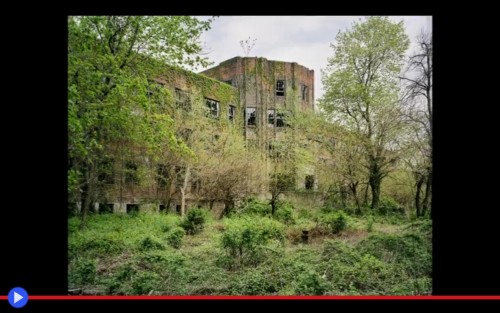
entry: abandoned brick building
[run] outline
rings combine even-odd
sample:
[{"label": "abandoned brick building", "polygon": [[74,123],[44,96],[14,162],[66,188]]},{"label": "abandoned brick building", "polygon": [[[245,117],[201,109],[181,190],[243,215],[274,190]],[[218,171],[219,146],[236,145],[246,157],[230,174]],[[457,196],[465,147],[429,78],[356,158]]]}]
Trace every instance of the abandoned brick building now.
[{"label": "abandoned brick building", "polygon": [[[214,67],[197,74],[188,71],[165,67],[165,74],[155,80],[157,86],[168,89],[174,97],[179,109],[188,110],[195,106],[208,108],[209,112],[223,125],[233,124],[239,127],[247,145],[263,151],[270,148],[270,142],[279,140],[286,128],[286,117],[297,110],[314,110],[314,71],[296,63],[281,62],[254,57],[236,57],[225,61]],[[101,212],[132,212],[140,210],[165,211],[180,211],[179,195],[174,193],[168,203],[150,200],[162,198],[157,188],[142,188],[133,183],[138,179],[132,173],[141,165],[130,161],[126,166],[131,174],[125,177],[126,185],[118,187],[111,178],[105,192],[94,205],[93,210]],[[317,181],[313,168],[303,168],[296,173],[295,190],[313,190],[317,188]],[[188,207],[199,204],[188,193],[185,200]],[[194,189],[195,178],[190,177]],[[264,192],[260,197],[266,197]],[[268,175],[265,171],[262,175]]]}]

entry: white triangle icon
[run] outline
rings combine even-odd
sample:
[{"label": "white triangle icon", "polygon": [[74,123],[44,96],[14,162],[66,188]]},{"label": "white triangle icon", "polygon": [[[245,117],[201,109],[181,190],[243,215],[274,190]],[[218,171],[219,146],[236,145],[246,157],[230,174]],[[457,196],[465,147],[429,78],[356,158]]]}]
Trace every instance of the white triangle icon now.
[{"label": "white triangle icon", "polygon": [[16,292],[14,292],[14,304],[18,302],[19,301],[24,298],[24,297],[19,294]]}]

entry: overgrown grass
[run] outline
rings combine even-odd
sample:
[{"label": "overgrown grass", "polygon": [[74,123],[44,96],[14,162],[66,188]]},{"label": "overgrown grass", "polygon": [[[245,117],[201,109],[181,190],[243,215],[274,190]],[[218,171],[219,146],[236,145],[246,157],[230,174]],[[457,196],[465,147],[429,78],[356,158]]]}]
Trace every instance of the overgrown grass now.
[{"label": "overgrown grass", "polygon": [[[69,260],[69,288],[82,288],[97,294],[143,295],[333,295],[373,294],[396,295],[430,294],[431,289],[431,223],[427,220],[389,222],[379,215],[374,217],[349,216],[336,210],[324,211],[317,209],[294,208],[286,204],[279,207],[275,216],[271,216],[267,210],[267,204],[254,201],[231,216],[218,221],[209,212],[193,214],[191,221],[204,219],[203,228],[196,223],[188,224],[189,233],[183,227],[188,219],[172,214],[141,213],[134,216],[115,214],[89,216],[87,229],[81,231],[79,218],[73,217],[68,220],[69,238],[68,256]],[[304,244],[301,238],[303,230],[309,231],[309,244]]]}]

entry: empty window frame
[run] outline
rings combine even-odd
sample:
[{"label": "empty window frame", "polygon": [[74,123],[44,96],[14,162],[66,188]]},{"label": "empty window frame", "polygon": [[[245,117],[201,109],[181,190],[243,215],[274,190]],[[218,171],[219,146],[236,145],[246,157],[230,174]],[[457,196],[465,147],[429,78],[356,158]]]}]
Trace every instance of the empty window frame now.
[{"label": "empty window frame", "polygon": [[236,112],[236,107],[233,105],[229,105],[228,112],[228,117],[229,121],[233,123],[234,121],[235,116]]},{"label": "empty window frame", "polygon": [[128,214],[132,214],[140,212],[139,211],[139,205],[137,204],[126,204],[126,210]]},{"label": "empty window frame", "polygon": [[253,125],[254,127],[256,124],[256,108],[254,107],[247,107],[245,111],[245,113],[246,125],[249,126]]},{"label": "empty window frame", "polygon": [[137,168],[138,168],[136,163],[132,161],[128,161],[125,165],[125,183],[133,185],[136,185],[139,181],[138,173],[137,172]]},{"label": "empty window frame", "polygon": [[182,90],[178,88],[175,88],[176,106],[184,110],[189,111],[191,110],[191,105],[190,94],[186,91]]},{"label": "empty window frame", "polygon": [[232,86],[232,80],[227,80],[223,82],[225,82],[225,83]]},{"label": "empty window frame", "polygon": [[275,113],[276,115],[275,109],[268,109],[267,112],[267,117],[268,123],[269,125],[273,125],[274,127],[275,121],[275,117],[276,117]]},{"label": "empty window frame", "polygon": [[308,86],[304,85],[302,85],[301,88],[302,100],[304,101],[308,101]]},{"label": "empty window frame", "polygon": [[276,127],[284,127],[285,125],[285,113],[284,113],[281,112],[276,114]]},{"label": "empty window frame", "polygon": [[276,83],[276,96],[284,96],[285,94],[285,81],[283,80],[277,80]]},{"label": "empty window frame", "polygon": [[314,189],[315,177],[314,175],[307,175],[305,178],[305,189],[311,190]]},{"label": "empty window frame", "polygon": [[219,117],[219,111],[220,105],[219,101],[213,100],[214,99],[205,98],[206,106],[208,109],[208,115],[211,117],[218,119]]}]

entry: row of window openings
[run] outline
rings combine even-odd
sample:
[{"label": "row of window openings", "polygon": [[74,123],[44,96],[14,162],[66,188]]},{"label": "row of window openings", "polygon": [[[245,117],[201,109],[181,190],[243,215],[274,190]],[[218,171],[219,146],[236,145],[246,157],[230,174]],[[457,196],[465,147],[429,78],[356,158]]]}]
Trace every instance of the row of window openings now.
[{"label": "row of window openings", "polygon": [[[110,214],[114,212],[114,204],[112,203],[99,203],[98,209],[98,213],[101,214]],[[140,212],[139,211],[139,204],[126,204],[126,211],[128,214],[132,214]],[[162,213],[167,212],[167,208],[165,204],[160,204],[159,207],[159,212]],[[181,210],[181,205],[176,205],[175,209],[176,213],[180,214]],[[93,207],[89,210],[93,213],[97,213]]]},{"label": "row of window openings", "polygon": [[[139,181],[137,166],[135,162],[127,162],[125,168],[125,183],[129,185],[137,185]],[[114,184],[114,176],[112,168],[112,160],[106,160],[103,164],[103,170],[99,176],[99,181],[103,182],[107,184]],[[168,170],[166,166],[161,164],[157,166],[157,182],[159,187],[166,187],[168,180]],[[201,186],[201,180],[193,174],[191,181],[191,192],[196,192],[200,190]],[[177,166],[175,169],[177,176],[182,176],[183,169]],[[178,185],[182,185],[182,179],[178,179],[177,182]]]},{"label": "row of window openings", "polygon": [[[276,113],[275,109],[268,109],[267,112],[267,123],[270,125],[276,125],[276,127],[284,127],[285,125],[284,119],[285,115],[284,113]],[[247,107],[245,112],[246,118],[246,125],[250,126],[255,125],[256,125],[256,108],[254,107]]]},{"label": "row of window openings", "polygon": [[[283,80],[277,80],[276,83],[276,96],[285,96],[285,81]],[[308,86],[305,85],[301,85],[301,97],[303,101],[308,101]]]},{"label": "row of window openings", "polygon": [[[180,89],[176,88],[175,90],[176,94],[176,99],[177,107],[183,109],[187,111],[191,111],[191,103],[189,93]],[[211,117],[218,119],[220,112],[220,102],[216,100],[205,98],[205,103],[208,110],[207,114]],[[235,117],[236,107],[233,105],[229,105],[228,110],[228,117],[229,121],[233,122]]]}]

